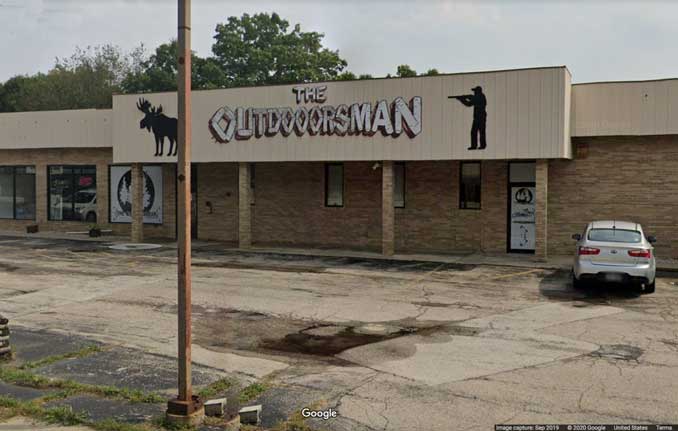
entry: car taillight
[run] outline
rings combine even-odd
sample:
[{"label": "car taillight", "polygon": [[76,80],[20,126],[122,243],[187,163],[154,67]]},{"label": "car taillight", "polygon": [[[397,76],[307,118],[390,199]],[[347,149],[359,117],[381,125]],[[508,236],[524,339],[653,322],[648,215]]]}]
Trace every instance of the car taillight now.
[{"label": "car taillight", "polygon": [[651,258],[651,250],[647,249],[636,249],[634,250],[629,250],[628,252],[629,256],[635,257],[646,258]]},{"label": "car taillight", "polygon": [[600,249],[590,247],[580,246],[578,252],[579,255],[597,255],[600,253]]}]

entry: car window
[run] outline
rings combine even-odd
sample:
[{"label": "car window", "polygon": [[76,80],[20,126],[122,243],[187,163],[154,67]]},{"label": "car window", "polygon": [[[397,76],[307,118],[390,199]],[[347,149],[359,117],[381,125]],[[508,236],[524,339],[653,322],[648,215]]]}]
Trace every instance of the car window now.
[{"label": "car window", "polygon": [[640,243],[642,237],[640,231],[619,229],[591,229],[588,235],[588,239],[592,241],[614,242],[635,243]]}]

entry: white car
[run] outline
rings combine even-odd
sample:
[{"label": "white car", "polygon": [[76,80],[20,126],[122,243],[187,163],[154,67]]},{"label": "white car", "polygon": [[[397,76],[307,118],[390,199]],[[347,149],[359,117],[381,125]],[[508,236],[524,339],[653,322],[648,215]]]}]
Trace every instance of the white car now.
[{"label": "white car", "polygon": [[617,221],[595,221],[588,224],[583,234],[576,234],[571,237],[577,241],[577,246],[572,275],[573,286],[577,288],[581,287],[583,282],[589,280],[595,280],[609,282],[634,283],[642,288],[641,293],[653,293],[655,289],[656,266],[653,243],[657,240],[652,236],[646,237],[640,224],[631,222]]}]

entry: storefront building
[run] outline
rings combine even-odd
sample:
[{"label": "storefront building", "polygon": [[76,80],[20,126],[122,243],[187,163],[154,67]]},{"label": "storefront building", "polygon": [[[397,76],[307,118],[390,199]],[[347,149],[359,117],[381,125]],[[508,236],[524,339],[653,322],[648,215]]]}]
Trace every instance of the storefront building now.
[{"label": "storefront building", "polygon": [[[380,251],[384,253],[527,253],[541,257],[573,253],[571,235],[580,232],[591,219],[634,220],[658,238],[657,255],[678,258],[678,80],[573,84],[565,66],[433,76],[194,91],[192,117],[193,234],[196,238],[237,244],[241,247],[262,246],[320,247]],[[135,239],[176,237],[176,93],[113,96],[113,109],[0,114],[0,230],[23,230],[36,224],[41,231],[79,231],[92,224]]]}]

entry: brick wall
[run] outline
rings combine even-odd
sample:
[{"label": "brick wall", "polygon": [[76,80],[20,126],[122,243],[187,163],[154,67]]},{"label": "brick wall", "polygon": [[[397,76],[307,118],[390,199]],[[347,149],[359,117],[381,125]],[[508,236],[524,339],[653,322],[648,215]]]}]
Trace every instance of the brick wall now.
[{"label": "brick wall", "polygon": [[459,209],[459,175],[460,163],[456,161],[436,161],[434,162],[407,162],[406,167],[406,191],[405,208],[396,208],[396,250],[447,253],[481,251],[493,253],[504,253],[506,249],[507,185],[507,162],[483,161],[481,168],[481,209]]},{"label": "brick wall", "polygon": [[255,170],[255,204],[252,209],[252,232],[254,244],[286,245],[381,250],[381,170],[372,170],[373,162],[353,162],[344,164],[344,207],[325,207],[325,172],[323,163],[257,163]]},{"label": "brick wall", "polygon": [[[112,148],[80,148],[78,149],[47,149],[25,150],[0,150],[0,165],[23,165],[36,166],[36,220],[8,220],[0,219],[0,230],[10,230],[25,231],[25,227],[29,225],[38,224],[41,231],[55,231],[62,232],[87,230],[89,223],[76,221],[48,221],[48,177],[47,170],[49,165],[96,165],[97,171],[97,224],[103,229],[112,229],[116,235],[130,235],[130,224],[109,224],[109,175],[108,168],[112,160]],[[156,237],[174,237],[175,225],[175,183],[174,165],[163,165],[164,181],[164,224],[156,226],[148,225],[144,226],[144,235],[151,238]]]},{"label": "brick wall", "polygon": [[[198,238],[202,240],[213,240],[235,242],[238,238],[238,163],[207,163],[197,165],[197,199],[198,221]],[[207,201],[212,204],[212,210],[206,205]]]},{"label": "brick wall", "polygon": [[657,236],[656,252],[659,257],[678,257],[678,136],[636,137],[572,138],[576,148],[576,159],[571,161],[559,160],[549,161],[549,205],[548,216],[549,254],[572,254],[574,245],[571,234],[582,232],[588,222],[593,220],[610,219],[626,220],[641,223],[646,233]]}]

